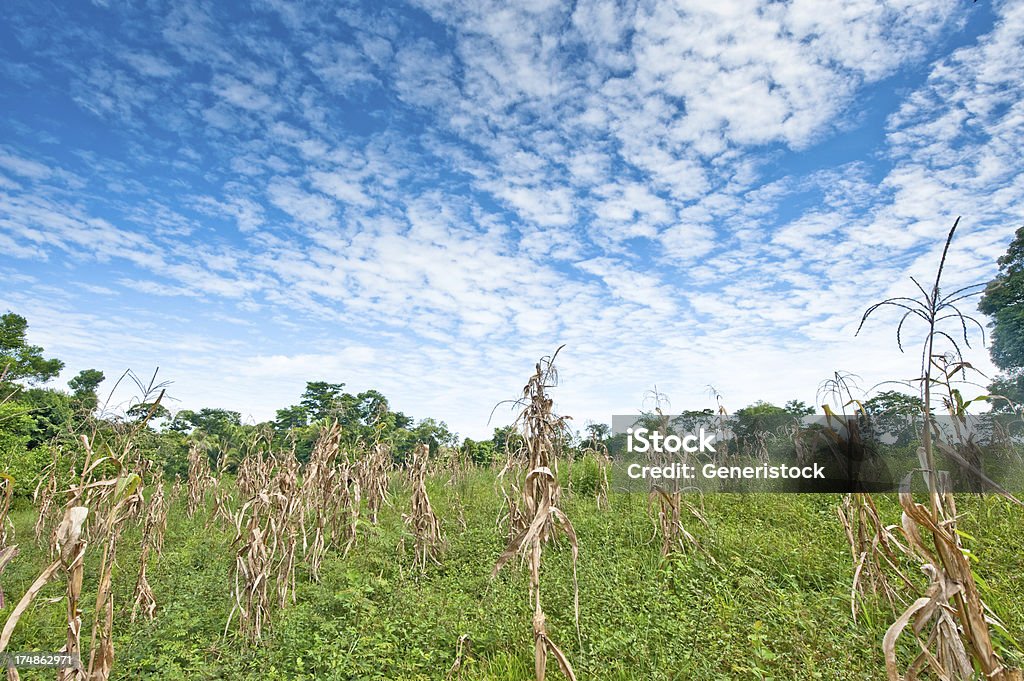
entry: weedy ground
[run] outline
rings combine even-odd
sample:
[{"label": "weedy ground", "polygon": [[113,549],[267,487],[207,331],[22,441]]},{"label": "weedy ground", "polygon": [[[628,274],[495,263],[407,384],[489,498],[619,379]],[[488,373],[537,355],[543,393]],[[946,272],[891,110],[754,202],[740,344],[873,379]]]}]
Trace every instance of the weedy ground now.
[{"label": "weedy ground", "polygon": [[[534,666],[526,570],[510,569],[491,579],[490,572],[507,542],[496,522],[503,510],[491,470],[479,469],[449,486],[445,474],[429,479],[427,490],[449,540],[440,566],[430,565],[424,574],[398,552],[410,489],[395,478],[393,504],[381,506],[379,524],[360,523],[360,542],[347,556],[332,550],[323,558],[319,583],[308,580],[307,566],[299,562],[296,603],[276,612],[262,642],[252,646],[223,627],[231,607],[232,532],[222,521],[205,528],[213,503],[188,519],[181,497],[171,506],[163,556],[151,555],[147,574],[158,605],[155,621],[117,619],[113,679],[444,679],[455,660],[460,636],[469,636],[457,679],[531,680]],[[884,600],[863,603],[858,622],[850,617],[850,551],[835,512],[839,497],[832,495],[716,495],[704,499],[708,526],[692,530],[717,565],[699,552],[662,558],[644,495],[609,494],[610,510],[597,509],[592,494],[567,495],[560,503],[575,525],[580,545],[581,643],[576,640],[570,546],[562,539],[545,550],[544,594],[550,632],[561,641],[580,679],[885,679],[880,641],[894,617]],[[1012,663],[1023,663],[1024,610],[1024,528],[1019,511],[1000,499],[961,495],[958,499],[962,532],[986,600],[1011,633],[996,637]],[[9,650],[58,650],[63,642],[65,607],[42,600],[60,595],[61,585],[53,583],[22,618]],[[11,513],[23,551],[2,576],[6,594],[24,593],[48,558],[32,541],[35,510],[20,506]],[[114,580],[114,607],[130,613],[135,570],[123,569]],[[138,565],[139,529],[132,524],[123,537],[117,560],[127,566]],[[899,522],[896,498],[878,497],[879,512],[886,524]],[[24,670],[22,679],[53,679],[53,671]],[[96,599],[88,582],[81,601],[87,609]],[[99,551],[87,552],[87,571],[95,569]],[[458,503],[467,527],[455,526]],[[9,597],[2,622],[16,599]],[[552,668],[550,679],[563,678]]]}]

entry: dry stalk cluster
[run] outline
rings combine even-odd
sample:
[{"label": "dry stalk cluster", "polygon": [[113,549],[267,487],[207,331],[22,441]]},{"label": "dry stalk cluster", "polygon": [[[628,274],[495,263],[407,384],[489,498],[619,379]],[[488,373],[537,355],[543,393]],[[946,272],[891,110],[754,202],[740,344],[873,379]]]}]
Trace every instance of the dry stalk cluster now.
[{"label": "dry stalk cluster", "polygon": [[[247,499],[232,517],[236,558],[233,570],[233,606],[224,631],[228,631],[237,612],[239,632],[248,640],[260,641],[265,626],[269,623],[273,605],[280,609],[295,601],[297,563],[300,556],[307,562],[310,579],[318,580],[324,556],[332,545],[342,546],[346,554],[355,542],[360,509],[360,484],[347,461],[343,460],[340,452],[341,430],[334,422],[320,433],[308,465],[303,469],[292,450],[282,457],[257,453],[243,460],[238,477],[239,492]],[[386,489],[386,481],[377,488]]]},{"label": "dry stalk cluster", "polygon": [[165,499],[164,484],[160,476],[154,476],[154,490],[146,506],[142,530],[139,571],[134,591],[134,599],[130,621],[134,622],[140,612],[149,620],[154,620],[157,603],[147,577],[149,560],[152,552],[162,554],[163,544],[167,523],[167,510]]},{"label": "dry stalk cluster", "polygon": [[[982,600],[957,528],[957,513],[948,472],[933,473],[926,472],[929,482],[929,505],[914,501],[907,481],[899,496],[902,513],[902,531],[909,544],[908,554],[917,558],[929,581],[926,592],[909,606],[888,629],[883,641],[886,669],[889,680],[915,679],[926,669],[941,678],[974,679],[976,665],[983,678],[998,681],[1020,681],[1023,677],[1020,670],[1007,668],[993,647],[989,625],[1005,628]],[[918,653],[901,677],[896,654],[896,642],[910,625]],[[928,471],[926,449],[922,447],[919,452],[923,470]]]},{"label": "dry stalk cluster", "polygon": [[[113,632],[114,612],[112,585],[118,543],[132,504],[136,503],[142,480],[136,472],[126,472],[123,461],[132,461],[132,433],[128,434],[118,455],[111,450],[107,456],[98,457],[94,454],[91,440],[83,436],[82,441],[85,457],[81,472],[71,488],[50,496],[55,499],[60,495],[66,499],[62,520],[53,533],[53,561],[44,569],[19,601],[8,618],[0,635],[0,652],[5,650],[20,618],[43,588],[60,573],[64,576],[67,623],[63,652],[81,655],[83,664],[80,668],[60,670],[57,679],[87,679],[97,681],[108,679],[114,662]],[[97,579],[97,593],[88,647],[83,652],[81,644],[82,616],[80,606],[84,577],[84,556],[89,541],[101,543],[102,551]],[[19,679],[17,670],[8,669],[8,680]]]},{"label": "dry stalk cluster", "polygon": [[409,514],[403,514],[403,521],[413,537],[415,558],[414,563],[420,570],[424,570],[429,561],[439,565],[438,558],[444,546],[444,541],[441,531],[440,522],[432,508],[426,487],[426,480],[428,473],[429,447],[425,444],[420,444],[415,448],[409,465],[412,488]]},{"label": "dry stalk cluster", "polygon": [[527,524],[509,543],[494,567],[494,575],[515,556],[521,556],[528,567],[530,576],[529,597],[534,611],[533,622],[535,678],[540,681],[546,677],[548,653],[554,656],[560,669],[568,679],[575,681],[576,677],[568,658],[549,637],[541,599],[541,562],[543,546],[554,538],[559,528],[569,540],[572,552],[575,612],[575,620],[579,636],[579,593],[576,570],[578,555],[578,540],[572,522],[557,505],[559,486],[553,467],[566,430],[565,417],[558,417],[552,412],[553,403],[545,391],[557,384],[557,373],[554,366],[555,355],[539,361],[524,390],[520,403],[522,408],[515,422],[522,435],[528,470],[522,484],[520,506]]},{"label": "dry stalk cluster", "polygon": [[[9,524],[8,514],[11,500],[13,496],[14,480],[11,476],[0,474],[0,578],[6,566],[18,555],[18,545],[11,543],[13,536],[13,524]],[[5,607],[5,599],[1,581],[0,584],[0,610]]]},{"label": "dry stalk cluster", "polygon": [[[655,536],[660,539],[661,555],[667,557],[674,553],[686,554],[692,548],[701,552],[712,562],[716,562],[684,524],[684,513],[706,527],[708,524],[703,511],[685,498],[685,493],[692,490],[680,486],[678,479],[674,479],[667,485],[656,485],[651,481],[649,504],[654,508],[655,526]],[[659,403],[655,408],[658,425],[657,429],[663,437],[669,434],[669,421],[659,405],[664,396],[655,391],[655,398]],[[656,453],[655,465],[665,465],[668,461],[664,452]],[[699,496],[702,507],[704,497]],[[687,463],[685,452],[683,462]]]},{"label": "dry stalk cluster", "polygon": [[264,482],[266,487],[257,490],[233,515],[235,535],[232,545],[237,549],[233,575],[233,605],[224,631],[229,630],[232,618],[238,613],[240,634],[248,640],[257,641],[261,639],[264,626],[269,620],[272,602],[270,588],[273,581],[277,605],[284,608],[289,592],[294,593],[294,567],[298,537],[302,532],[302,506],[298,483],[298,462],[292,454],[280,462],[272,456],[259,459],[248,468],[245,485],[249,485],[256,481]]},{"label": "dry stalk cluster", "polygon": [[378,521],[378,515],[381,508],[388,500],[388,493],[389,475],[393,463],[393,459],[390,447],[386,443],[376,442],[370,448],[357,464],[357,474],[363,497],[366,499],[370,522],[376,525]]},{"label": "dry stalk cluster", "polygon": [[322,432],[315,445],[303,479],[303,497],[306,510],[312,517],[312,540],[305,544],[305,557],[309,565],[310,576],[314,581],[318,581],[323,558],[331,545],[343,546],[343,554],[347,554],[356,541],[361,499],[359,483],[353,474],[349,463],[340,456],[341,428],[336,422]]},{"label": "dry stalk cluster", "polygon": [[196,511],[204,505],[206,492],[216,484],[210,467],[208,454],[204,448],[200,447],[196,442],[190,445],[188,457],[187,506],[186,511],[189,518],[194,517]]}]

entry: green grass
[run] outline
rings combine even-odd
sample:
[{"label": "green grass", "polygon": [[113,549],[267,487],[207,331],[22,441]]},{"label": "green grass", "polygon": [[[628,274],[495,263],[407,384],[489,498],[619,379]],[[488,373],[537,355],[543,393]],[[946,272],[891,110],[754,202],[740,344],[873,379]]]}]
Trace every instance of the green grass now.
[{"label": "green grass", "polygon": [[[385,508],[378,526],[363,525],[357,545],[346,558],[332,551],[324,561],[320,583],[311,583],[300,565],[298,603],[276,613],[261,645],[247,646],[224,628],[230,607],[231,538],[225,527],[205,528],[205,517],[187,520],[181,498],[172,507],[164,555],[150,564],[149,577],[159,605],[155,622],[128,623],[138,556],[139,529],[131,527],[121,542],[115,579],[115,679],[442,679],[452,664],[459,635],[468,634],[473,644],[463,667],[463,679],[532,679],[532,620],[525,572],[514,562],[493,580],[489,573],[505,545],[496,521],[501,511],[491,471],[480,470],[455,488],[435,479],[429,489],[449,543],[441,565],[422,574],[412,569],[411,542],[403,555],[401,517],[408,496],[399,484],[394,507]],[[570,551],[564,539],[543,552],[542,591],[550,635],[572,661],[581,679],[884,679],[881,639],[893,616],[886,607],[868,601],[861,622],[852,621],[849,600],[852,561],[834,509],[839,497],[827,495],[710,495],[705,499],[709,529],[694,521],[688,525],[719,565],[697,554],[662,561],[643,495],[611,495],[611,511],[598,511],[592,497],[567,498],[563,506],[575,525],[580,541],[581,639],[574,625]],[[995,498],[961,497],[961,526],[986,598],[1012,634],[997,639],[1012,662],[1021,665],[1021,652],[1013,641],[1024,637],[1024,575],[1021,570],[1024,540],[1020,511]],[[43,602],[63,594],[59,579],[47,587],[20,623],[9,650],[56,650],[63,644],[64,604]],[[8,603],[1,621],[46,563],[46,556],[32,542],[33,509],[19,508],[13,515],[22,552],[2,577]],[[87,647],[99,549],[91,545],[87,553],[83,647]],[[885,522],[899,522],[895,499],[878,499]],[[465,530],[456,521],[455,494],[464,506]],[[22,671],[22,679],[52,678],[52,672]],[[562,678],[551,661],[549,678]]]}]

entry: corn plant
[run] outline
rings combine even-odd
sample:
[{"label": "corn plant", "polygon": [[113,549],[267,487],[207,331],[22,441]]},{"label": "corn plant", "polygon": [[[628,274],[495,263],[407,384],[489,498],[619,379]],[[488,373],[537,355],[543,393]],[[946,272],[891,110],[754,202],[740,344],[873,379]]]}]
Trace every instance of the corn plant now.
[{"label": "corn plant", "polygon": [[158,554],[162,551],[163,535],[166,529],[167,513],[164,503],[163,484],[161,480],[157,485],[147,505],[142,533],[140,557],[139,561],[140,565],[134,592],[134,601],[131,614],[131,621],[134,622],[140,611],[149,620],[153,620],[157,605],[154,594],[148,581],[147,572],[151,552],[155,550]]},{"label": "corn plant", "polygon": [[898,527],[882,523],[872,496],[866,493],[846,494],[836,510],[846,535],[854,567],[850,596],[852,616],[856,619],[859,613],[862,597],[869,594],[882,596],[894,610],[905,601],[900,590],[891,580],[889,575],[895,575],[907,588],[913,588],[913,582],[903,573],[900,556],[908,554],[908,548],[898,537]]},{"label": "corn plant", "polygon": [[15,481],[12,476],[5,474],[0,474],[0,548],[4,547],[13,536],[13,524],[9,519],[9,511],[14,489]]},{"label": "corn plant", "polygon": [[[18,546],[10,543],[14,533],[8,533],[8,515],[11,499],[13,495],[14,478],[5,474],[0,474],[0,577],[5,568],[18,554]],[[3,587],[0,582],[0,609],[4,609],[5,601]]]},{"label": "corn plant", "polygon": [[332,513],[340,511],[333,506],[339,471],[336,467],[337,458],[340,447],[340,428],[336,421],[322,431],[316,442],[305,472],[302,488],[303,503],[307,513],[313,513],[313,525],[312,540],[308,542],[304,539],[305,558],[309,565],[310,578],[314,581],[319,581],[320,569],[329,544],[329,527]]},{"label": "corn plant", "polygon": [[312,516],[312,539],[307,541],[306,526],[303,526],[303,542],[305,557],[309,564],[310,577],[315,581],[319,581],[319,573],[323,558],[330,546],[344,544],[343,553],[347,554],[355,542],[361,499],[359,483],[349,462],[341,457],[341,428],[335,421],[321,431],[303,475],[301,494],[305,516]]},{"label": "corn plant", "polygon": [[48,542],[46,530],[53,523],[53,517],[59,508],[57,498],[59,487],[58,471],[59,461],[59,448],[53,447],[53,460],[41,473],[33,494],[33,501],[38,509],[37,521],[34,525],[34,533],[37,545],[41,547],[45,546]]},{"label": "corn plant", "polygon": [[528,522],[527,527],[511,540],[494,567],[492,574],[496,575],[513,557],[521,556],[528,566],[530,577],[529,596],[534,609],[533,620],[535,675],[536,681],[543,681],[546,675],[548,654],[553,655],[559,667],[568,679],[575,681],[576,677],[571,664],[563,652],[549,637],[541,601],[541,562],[543,545],[553,539],[558,529],[568,537],[572,552],[576,631],[579,635],[579,593],[576,570],[578,555],[578,542],[575,530],[570,520],[558,506],[559,484],[553,467],[566,430],[566,417],[556,416],[552,410],[553,404],[546,391],[557,384],[557,373],[553,364],[560,348],[550,357],[542,358],[536,365],[519,401],[522,408],[515,422],[522,435],[528,462],[528,471],[523,481],[521,506]]},{"label": "corn plant", "polygon": [[291,450],[284,460],[274,482],[274,490],[270,497],[273,504],[271,530],[271,537],[273,542],[272,555],[281,555],[277,561],[277,585],[278,607],[284,608],[290,598],[294,604],[296,579],[295,575],[298,546],[298,537],[305,534],[304,513],[299,484],[299,462]]},{"label": "corn plant", "polygon": [[260,493],[244,503],[234,515],[235,537],[232,545],[237,546],[233,574],[233,605],[225,627],[225,634],[230,627],[232,619],[237,612],[239,617],[239,630],[243,637],[252,641],[260,641],[265,623],[269,620],[271,606],[269,585],[273,571],[273,557],[267,544],[267,511],[270,501],[267,493]]},{"label": "corn plant", "polygon": [[[0,652],[5,651],[20,618],[38,594],[63,567],[66,577],[67,608],[68,612],[65,651],[72,655],[79,653],[80,642],[81,615],[78,605],[82,587],[82,561],[86,545],[81,536],[84,523],[88,514],[88,509],[83,507],[71,507],[65,513],[64,518],[56,530],[54,538],[57,548],[58,557],[42,571],[13,609],[0,633]],[[58,679],[85,678],[80,665],[77,669],[61,670]],[[12,667],[7,672],[9,681],[16,681],[20,678],[16,669]]]},{"label": "corn plant", "polygon": [[495,483],[502,496],[502,505],[503,511],[496,521],[498,527],[505,526],[506,543],[511,542],[529,527],[530,521],[522,504],[523,492],[520,486],[520,481],[525,474],[528,463],[527,449],[521,437],[508,439],[505,444],[506,459],[502,469],[496,474]]},{"label": "corn plant", "polygon": [[[667,557],[674,553],[686,553],[692,549],[700,551],[713,561],[711,556],[684,524],[684,514],[695,519],[702,525],[707,526],[707,521],[702,511],[692,504],[684,497],[685,493],[693,490],[681,487],[678,480],[674,479],[667,485],[655,485],[651,480],[648,498],[649,509],[653,509],[655,534],[660,540],[662,557]],[[648,419],[658,432],[663,436],[668,435],[670,426],[669,419],[662,409],[662,404],[667,405],[667,397],[655,389],[648,392],[648,398],[654,401],[654,412]],[[659,453],[654,463],[662,465],[667,463],[664,453]]]},{"label": "corn plant", "polygon": [[[923,670],[930,670],[942,679],[970,679],[978,671],[987,679],[1002,681],[1021,678],[1021,671],[1007,668],[992,643],[987,613],[957,528],[957,514],[948,473],[936,470],[934,449],[952,452],[953,448],[944,442],[932,415],[932,392],[938,381],[937,371],[942,371],[947,353],[939,353],[937,345],[944,342],[951,347],[952,361],[961,367],[965,365],[959,343],[969,347],[968,324],[984,330],[976,320],[960,311],[957,304],[980,292],[980,285],[963,287],[945,295],[940,289],[941,279],[950,246],[959,222],[958,217],[948,234],[932,285],[927,289],[911,277],[921,297],[893,297],[874,304],[864,312],[858,332],[875,310],[889,306],[899,308],[903,313],[896,330],[898,347],[903,351],[902,332],[904,324],[910,317],[922,321],[927,327],[921,350],[920,377],[924,421],[919,458],[928,493],[928,505],[916,502],[910,491],[911,472],[901,485],[902,531],[909,545],[911,555],[919,560],[930,582],[926,592],[908,607],[887,630],[882,644],[889,681],[914,678]],[[897,660],[896,642],[911,623],[919,652],[902,676]],[[947,321],[955,322],[956,332],[946,332],[942,326]]]},{"label": "corn plant", "polygon": [[378,442],[370,446],[364,457],[359,462],[359,477],[362,496],[366,498],[370,523],[377,525],[379,510],[388,499],[388,491],[389,475],[392,465],[392,457],[390,448],[386,443]]},{"label": "corn plant", "polygon": [[113,571],[116,564],[116,553],[123,523],[128,519],[128,505],[141,485],[141,480],[135,472],[117,476],[112,485],[102,485],[95,488],[96,493],[91,495],[92,506],[98,509],[101,520],[98,538],[104,541],[101,560],[90,647],[88,677],[97,681],[109,678],[114,660],[113,631],[114,621],[113,588]]},{"label": "corn plant", "polygon": [[204,505],[206,492],[213,486],[214,480],[209,463],[209,458],[205,450],[196,443],[192,443],[189,450],[188,458],[187,507],[186,511],[189,518],[193,517],[198,509]]},{"label": "corn plant", "polygon": [[[63,518],[54,533],[54,560],[38,577],[19,602],[9,617],[0,636],[0,653],[5,649],[20,617],[43,587],[63,570],[66,580],[67,630],[64,651],[70,654],[79,653],[81,648],[81,620],[80,601],[83,585],[86,523],[91,514],[97,519],[91,534],[104,545],[97,577],[97,594],[88,652],[88,667],[62,670],[58,678],[103,681],[109,678],[114,659],[112,583],[117,544],[126,516],[126,507],[142,482],[137,473],[125,473],[121,461],[129,459],[132,442],[130,435],[117,456],[111,449],[105,457],[96,457],[93,452],[91,439],[82,435],[82,444],[86,455],[78,483],[63,493],[68,499]],[[114,470],[114,476],[99,480],[94,479],[100,472]],[[18,679],[17,670],[9,670],[9,679]]]},{"label": "corn plant", "polygon": [[438,557],[444,544],[439,521],[432,508],[426,487],[426,480],[428,467],[429,447],[423,443],[414,448],[410,467],[413,489],[410,501],[410,510],[408,514],[403,514],[403,520],[414,539],[415,565],[424,571],[429,561],[439,564]]}]

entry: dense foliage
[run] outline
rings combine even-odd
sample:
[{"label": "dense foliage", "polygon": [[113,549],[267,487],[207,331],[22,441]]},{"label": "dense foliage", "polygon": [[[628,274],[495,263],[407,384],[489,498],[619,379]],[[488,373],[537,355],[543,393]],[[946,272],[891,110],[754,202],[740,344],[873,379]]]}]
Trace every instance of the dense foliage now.
[{"label": "dense foliage", "polygon": [[993,393],[1003,395],[1018,403],[1024,402],[1024,227],[1020,227],[1006,253],[998,260],[999,270],[997,275],[988,283],[979,303],[979,309],[990,317],[992,329],[990,351],[993,362],[1006,373],[998,378],[991,387]]}]

